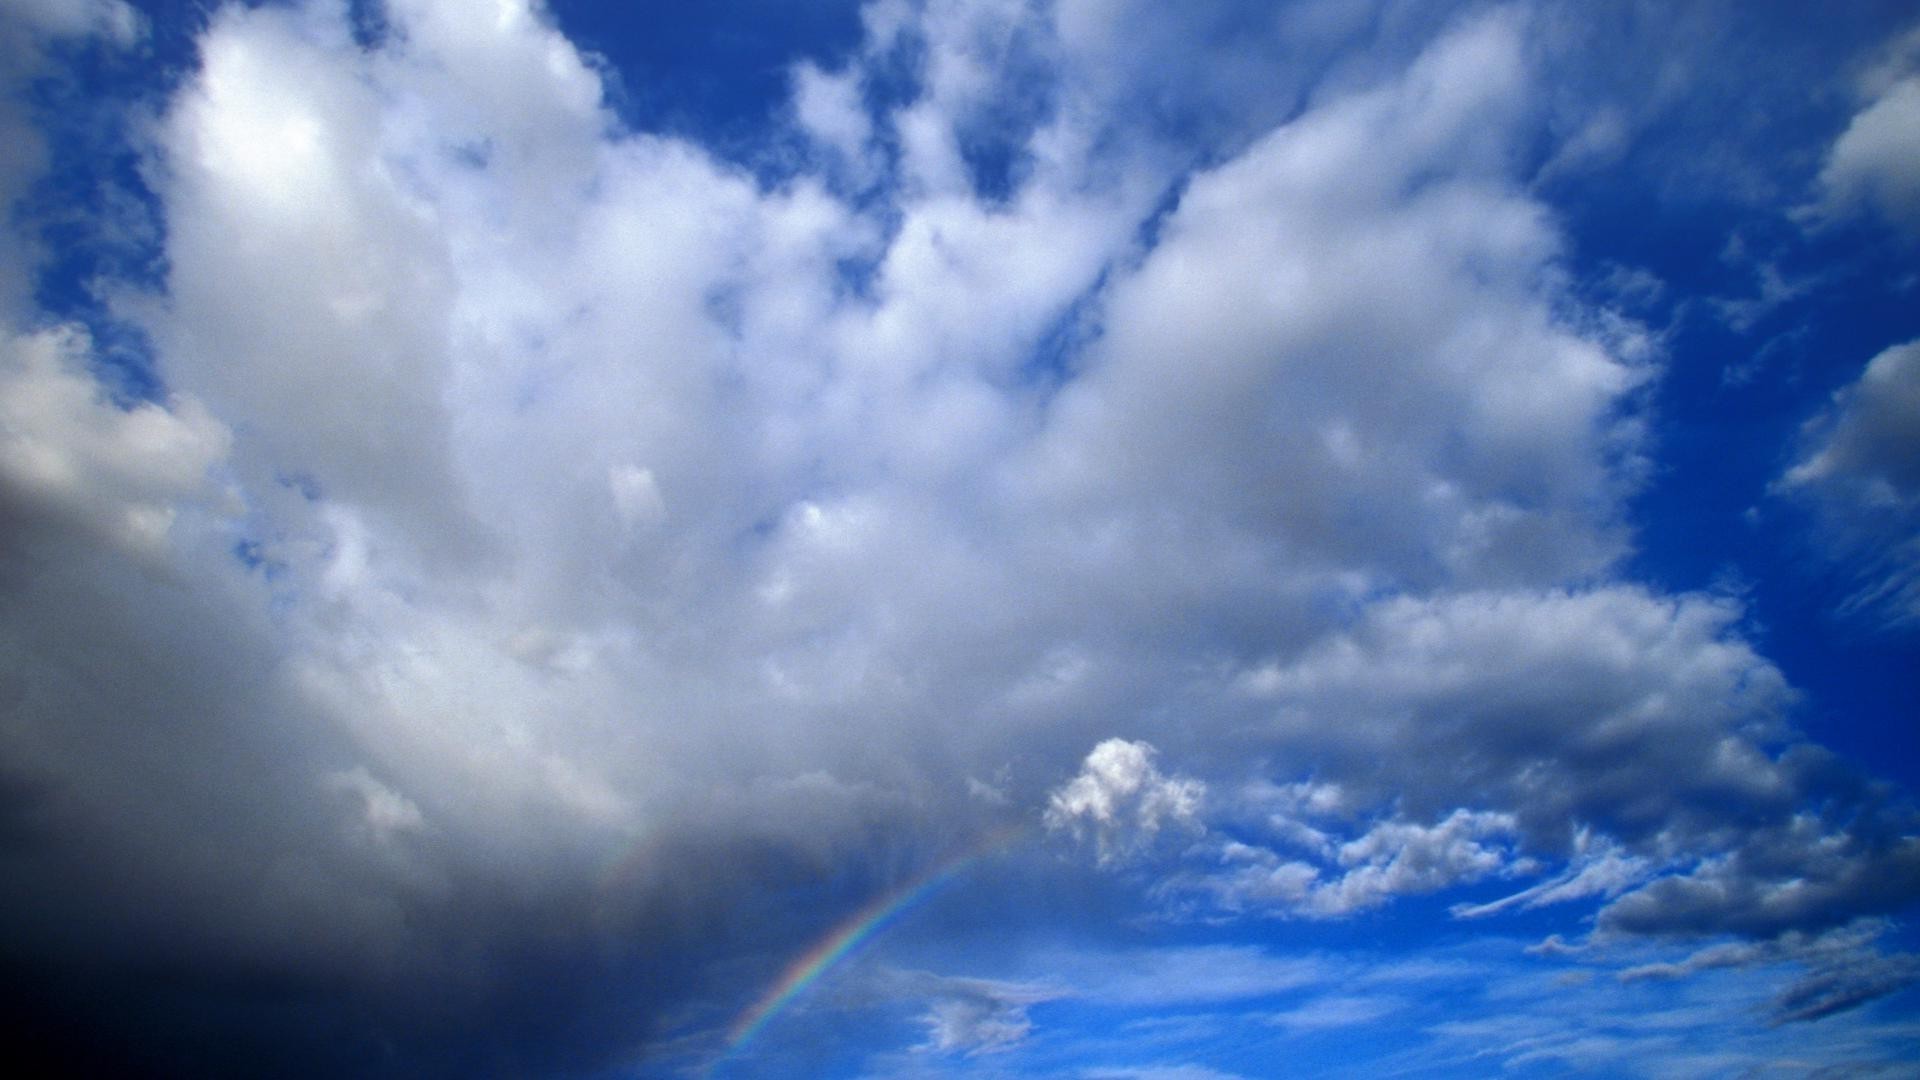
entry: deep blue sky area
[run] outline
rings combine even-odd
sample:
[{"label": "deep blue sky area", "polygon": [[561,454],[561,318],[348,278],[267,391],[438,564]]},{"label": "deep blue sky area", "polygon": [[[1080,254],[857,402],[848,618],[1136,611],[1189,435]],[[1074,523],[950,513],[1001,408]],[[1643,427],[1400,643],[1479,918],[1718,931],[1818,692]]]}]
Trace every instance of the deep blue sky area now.
[{"label": "deep blue sky area", "polygon": [[1382,0],[660,0],[21,0],[0,11],[0,989],[27,1056],[123,1077],[1049,1078],[1903,1076],[1920,1069],[1920,724],[1920,24],[1908,6],[1534,1],[1407,6]]},{"label": "deep blue sky area", "polygon": [[628,3],[565,2],[552,4],[551,15],[561,30],[581,48],[603,57],[618,79],[613,105],[623,120],[641,130],[694,134],[739,153],[766,139],[787,96],[790,66],[801,58],[836,68],[858,49],[861,39],[860,4],[848,0],[796,3],[785,0],[646,0]]}]

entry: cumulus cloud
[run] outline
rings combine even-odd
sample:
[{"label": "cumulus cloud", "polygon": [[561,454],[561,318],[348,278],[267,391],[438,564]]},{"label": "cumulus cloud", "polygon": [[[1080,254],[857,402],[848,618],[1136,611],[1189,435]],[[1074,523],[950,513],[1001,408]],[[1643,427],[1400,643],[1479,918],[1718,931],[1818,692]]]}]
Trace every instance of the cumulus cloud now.
[{"label": "cumulus cloud", "polygon": [[1080,773],[1049,796],[1045,819],[1047,826],[1091,835],[1100,862],[1116,861],[1151,842],[1164,826],[1191,826],[1205,794],[1205,785],[1189,778],[1163,776],[1153,763],[1154,748],[1145,743],[1110,738],[1097,745],[1086,757]]},{"label": "cumulus cloud", "polygon": [[1577,593],[1463,594],[1435,601],[1391,600],[1374,607],[1355,630],[1320,643],[1285,665],[1269,663],[1243,670],[1234,684],[1268,714],[1267,745],[1286,757],[1314,761],[1323,782],[1244,788],[1238,807],[1218,799],[1203,819],[1209,839],[1167,870],[1162,895],[1228,911],[1326,917],[1367,909],[1398,895],[1445,890],[1490,877],[1550,876],[1499,901],[1455,905],[1456,918],[1603,896],[1597,927],[1604,933],[1695,936],[1729,931],[1763,938],[1901,910],[1920,885],[1912,867],[1911,808],[1886,799],[1782,724],[1790,695],[1780,675],[1732,631],[1738,608],[1707,596],[1662,600],[1632,587]]},{"label": "cumulus cloud", "polygon": [[1356,798],[1407,792],[1409,810],[1430,815],[1463,806],[1512,808],[1526,833],[1563,850],[1575,840],[1574,823],[1587,822],[1637,840],[1716,823],[1718,800],[1733,798],[1759,806],[1792,807],[1797,758],[1771,750],[1786,734],[1780,715],[1792,699],[1784,679],[1736,633],[1739,610],[1731,601],[1703,596],[1660,598],[1636,587],[1617,586],[1585,591],[1464,593],[1430,600],[1397,597],[1374,606],[1351,632],[1330,637],[1288,662],[1251,665],[1238,678],[1244,694],[1260,704],[1271,736],[1310,748],[1325,774],[1339,778]]}]

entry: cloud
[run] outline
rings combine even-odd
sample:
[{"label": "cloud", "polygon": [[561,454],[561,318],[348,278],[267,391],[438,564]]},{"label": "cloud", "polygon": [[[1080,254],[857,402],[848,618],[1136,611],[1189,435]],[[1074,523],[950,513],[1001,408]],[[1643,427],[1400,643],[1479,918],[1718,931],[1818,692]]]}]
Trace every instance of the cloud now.
[{"label": "cloud", "polygon": [[1099,860],[1104,863],[1125,859],[1128,854],[1152,842],[1163,826],[1191,828],[1205,793],[1205,785],[1188,778],[1163,776],[1152,762],[1154,749],[1146,743],[1109,738],[1096,746],[1087,756],[1079,774],[1049,796],[1045,820],[1049,828],[1091,834]]},{"label": "cloud", "polygon": [[1272,1023],[1292,1030],[1315,1031],[1355,1027],[1371,1023],[1399,1008],[1402,1004],[1393,998],[1342,996],[1330,996],[1316,999],[1300,1006],[1277,1013],[1270,1018]]},{"label": "cloud", "polygon": [[121,45],[131,44],[143,30],[143,21],[138,11],[120,0],[24,0],[11,13],[23,27],[48,37],[81,37],[98,35]]},{"label": "cloud", "polygon": [[1814,444],[1805,458],[1790,469],[1784,478],[1786,485],[1858,484],[1860,502],[1906,508],[1920,500],[1920,468],[1913,464],[1920,441],[1920,341],[1890,347],[1873,358],[1856,381],[1836,392],[1828,414],[1816,421]]},{"label": "cloud", "polygon": [[1239,677],[1245,693],[1261,705],[1271,737],[1309,749],[1323,773],[1363,802],[1403,791],[1410,811],[1431,815],[1464,806],[1512,809],[1523,832],[1556,848],[1572,842],[1571,823],[1586,822],[1638,841],[1668,830],[1711,827],[1718,814],[1707,812],[1690,826],[1691,807],[1733,798],[1759,806],[1791,806],[1793,760],[1768,753],[1768,745],[1786,734],[1778,721],[1791,696],[1782,677],[1732,630],[1739,610],[1728,601],[1701,596],[1661,598],[1633,586],[1575,592],[1479,592],[1430,599],[1394,598],[1374,605],[1352,631],[1322,641],[1295,659],[1249,666]]},{"label": "cloud", "polygon": [[[1115,284],[1085,375],[1063,390],[1036,471],[1049,496],[1113,517],[1107,534],[1168,585],[1263,559],[1282,570],[1272,592],[1319,577],[1321,588],[1419,588],[1438,582],[1539,582],[1598,569],[1621,551],[1606,508],[1626,487],[1611,466],[1632,454],[1636,430],[1614,408],[1647,374],[1627,357],[1557,321],[1537,291],[1558,251],[1549,221],[1502,176],[1503,133],[1512,128],[1525,72],[1513,20],[1489,16],[1442,38],[1397,80],[1332,102],[1270,132],[1235,158],[1193,177],[1138,271]],[[1139,598],[1163,608],[1179,599],[1148,588]],[[1141,508],[1182,524],[1158,532]],[[1222,557],[1195,559],[1196,544],[1226,548]]]},{"label": "cloud", "polygon": [[1102,1067],[1085,1070],[1080,1075],[1088,1080],[1238,1080],[1237,1074],[1223,1072],[1206,1067],[1187,1064],[1169,1064],[1125,1067]]},{"label": "cloud", "polygon": [[[1902,813],[1790,730],[1793,691],[1746,637],[1737,604],[1622,582],[1658,358],[1643,327],[1572,289],[1565,224],[1535,188],[1541,24],[1521,6],[1388,17],[1374,4],[1295,5],[1254,27],[1229,3],[869,4],[857,49],[791,64],[791,100],[769,106],[792,158],[748,169],[695,139],[630,129],[609,106],[601,69],[533,3],[394,0],[371,40],[338,3],[221,8],[134,147],[159,211],[164,289],[112,294],[113,313],[152,340],[151,398],[116,398],[89,337],[31,304],[34,250],[9,247],[0,332],[1,837],[9,846],[0,939],[52,988],[36,1013],[143,1042],[174,1071],[558,1073],[715,1041],[733,1002],[751,999],[828,927],[1022,813],[1077,836],[1150,896],[1235,913],[1347,916],[1411,896],[1541,878],[1464,916],[1593,899],[1603,931],[1637,939],[1733,932],[1763,939],[1897,909],[1916,893]],[[1051,960],[1090,1008],[1271,1000],[1324,979],[1326,963],[1225,944]],[[927,1050],[1016,1054],[1053,982],[946,980],[923,995]],[[1823,488],[1894,469],[1876,381],[1845,394],[1797,486]],[[10,10],[3,47],[43,71],[53,31],[129,37],[129,8],[101,4]],[[1606,160],[1632,124],[1617,118],[1566,142],[1566,170]],[[1283,1012],[1304,1030],[1372,1007],[1351,996]],[[11,207],[44,171],[26,150],[0,178]],[[1784,1011],[1827,1010],[1854,990],[1810,988]],[[35,126],[9,84],[5,131]],[[261,1023],[261,986],[292,1003]],[[1077,869],[1039,856],[1049,889]]]},{"label": "cloud", "polygon": [[1908,76],[1888,86],[1856,114],[1833,145],[1818,180],[1824,192],[1823,208],[1828,215],[1870,208],[1890,222],[1910,232],[1920,232],[1920,166],[1914,165],[1920,154],[1920,77]]},{"label": "cloud", "polygon": [[1888,951],[1879,943],[1889,926],[1880,920],[1860,920],[1848,925],[1814,934],[1791,932],[1770,940],[1725,942],[1700,949],[1675,962],[1645,964],[1618,971],[1621,982],[1680,979],[1705,971],[1787,963],[1800,969],[1800,975],[1779,991],[1769,1007],[1773,1024],[1813,1021],[1857,1007],[1900,990],[1920,979],[1920,956]]},{"label": "cloud", "polygon": [[1865,1004],[1920,982],[1920,958],[1910,954],[1894,956],[1868,955],[1847,966],[1820,970],[1793,984],[1780,994],[1775,1003],[1775,1023],[1785,1023],[1818,1020]]},{"label": "cloud", "polygon": [[1048,951],[1031,958],[1074,988],[1077,995],[1095,1003],[1160,1011],[1184,1005],[1258,1000],[1322,982],[1331,976],[1325,963],[1312,957],[1278,956],[1260,948],[1241,945],[1204,945],[1200,946],[1125,949],[1113,953]]},{"label": "cloud", "polygon": [[1282,854],[1288,840],[1297,842],[1302,833],[1277,816],[1267,823],[1277,831],[1281,849],[1220,837],[1212,845],[1220,870],[1195,871],[1174,877],[1160,887],[1175,899],[1192,892],[1203,895],[1209,904],[1231,912],[1279,913],[1318,918],[1339,918],[1379,906],[1398,896],[1433,892],[1473,882],[1490,875],[1512,875],[1520,865],[1507,838],[1517,830],[1512,815],[1460,809],[1428,826],[1393,817],[1372,822],[1359,834],[1344,839],[1321,829],[1310,829],[1313,844],[1307,856]]},{"label": "cloud", "polygon": [[1610,903],[1599,915],[1598,928],[1603,932],[1702,934],[1729,932],[1765,936],[1798,929],[1818,930],[1861,916],[1900,911],[1920,884],[1920,842],[1909,836],[1887,835],[1909,816],[1895,812],[1882,821],[1861,821],[1848,830],[1808,812],[1756,829],[1731,852],[1706,859],[1690,873],[1658,878]]},{"label": "cloud", "polygon": [[939,980],[938,996],[922,1019],[929,1032],[925,1049],[944,1054],[962,1053],[968,1056],[1005,1052],[1026,1039],[1034,1027],[1026,1011],[1032,1005],[1060,996],[1060,990],[1027,985],[947,978]]},{"label": "cloud", "polygon": [[1803,455],[1776,481],[1775,490],[1809,499],[1827,530],[1834,553],[1857,564],[1863,583],[1848,606],[1882,614],[1892,622],[1907,622],[1920,615],[1920,469],[1913,464],[1920,459],[1920,341],[1888,347],[1872,359],[1857,379],[1836,391],[1826,409],[1808,421],[1802,433]]},{"label": "cloud", "polygon": [[1655,865],[1651,859],[1625,854],[1615,843],[1583,833],[1576,836],[1574,856],[1561,874],[1500,899],[1480,904],[1458,904],[1449,910],[1455,918],[1479,918],[1515,908],[1531,909],[1599,895],[1610,898],[1643,881],[1654,872]]},{"label": "cloud", "polygon": [[1160,893],[1179,909],[1314,916],[1343,916],[1400,895],[1449,889],[1491,876],[1530,876],[1559,863],[1555,875],[1503,900],[1454,907],[1457,918],[1604,896],[1597,924],[1602,933],[1701,935],[1720,931],[1766,937],[1900,910],[1920,887],[1912,866],[1911,808],[1887,799],[1782,724],[1791,696],[1780,675],[1731,630],[1738,608],[1708,596],[1663,600],[1632,587],[1578,593],[1463,594],[1432,601],[1393,599],[1372,607],[1354,632],[1325,640],[1289,662],[1255,665],[1240,672],[1234,683],[1265,712],[1268,752],[1314,762],[1320,781],[1284,786],[1256,783],[1241,789],[1240,805],[1214,798],[1201,818],[1208,837],[1162,869]]},{"label": "cloud", "polygon": [[66,521],[152,563],[163,558],[178,504],[219,501],[212,470],[225,460],[231,437],[229,431],[193,398],[123,407],[111,401],[86,368],[92,345],[84,329],[68,326],[13,336],[0,343],[0,512],[11,524],[16,540]]}]

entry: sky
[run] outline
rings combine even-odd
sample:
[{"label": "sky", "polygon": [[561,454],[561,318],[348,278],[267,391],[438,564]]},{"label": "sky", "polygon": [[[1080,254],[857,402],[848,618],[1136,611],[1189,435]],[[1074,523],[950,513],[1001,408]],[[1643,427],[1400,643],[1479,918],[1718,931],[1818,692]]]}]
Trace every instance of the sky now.
[{"label": "sky", "polygon": [[1903,1076],[1920,1065],[1920,256],[1920,23],[1905,2],[1771,3],[1027,0],[551,0],[8,0],[0,17],[0,982],[22,1052],[52,1055],[81,1076],[1212,1079],[1277,1076]]}]

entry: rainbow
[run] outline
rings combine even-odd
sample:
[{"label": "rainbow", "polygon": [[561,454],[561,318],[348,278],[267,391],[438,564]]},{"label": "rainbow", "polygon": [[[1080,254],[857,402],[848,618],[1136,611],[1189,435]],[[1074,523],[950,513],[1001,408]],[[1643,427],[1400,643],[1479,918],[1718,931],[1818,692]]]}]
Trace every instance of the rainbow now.
[{"label": "rainbow", "polygon": [[810,986],[860,946],[985,857],[1009,847],[1026,832],[1025,824],[1016,824],[995,831],[977,843],[946,859],[922,876],[864,906],[792,961],[778,980],[728,1027],[725,1052],[708,1068],[708,1074],[749,1041]]}]

